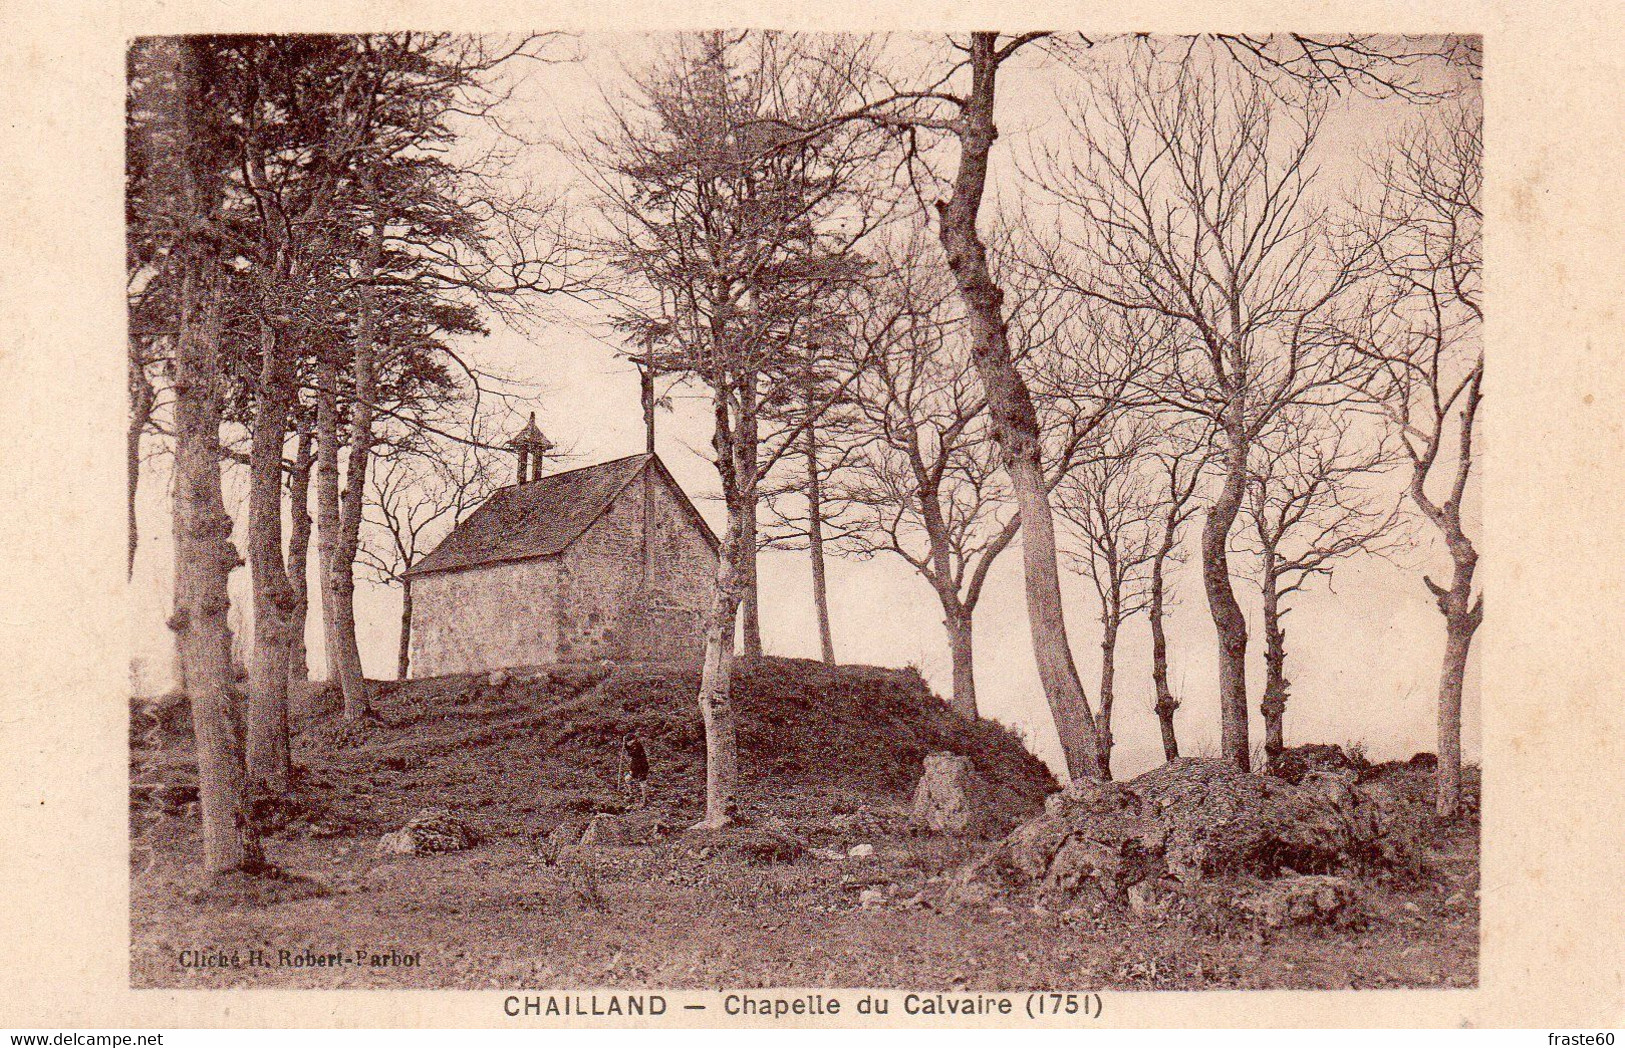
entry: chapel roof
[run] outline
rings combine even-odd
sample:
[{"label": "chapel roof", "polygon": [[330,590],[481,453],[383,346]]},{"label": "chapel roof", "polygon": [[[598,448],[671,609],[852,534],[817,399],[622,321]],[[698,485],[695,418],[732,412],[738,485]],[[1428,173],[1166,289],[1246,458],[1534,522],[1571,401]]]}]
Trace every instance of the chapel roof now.
[{"label": "chapel roof", "polygon": [[695,524],[715,549],[716,538],[655,454],[643,453],[502,487],[455,528],[441,543],[406,574],[413,576],[470,568],[493,563],[530,559],[562,553],[584,533],[645,468],[651,467],[661,474]]}]

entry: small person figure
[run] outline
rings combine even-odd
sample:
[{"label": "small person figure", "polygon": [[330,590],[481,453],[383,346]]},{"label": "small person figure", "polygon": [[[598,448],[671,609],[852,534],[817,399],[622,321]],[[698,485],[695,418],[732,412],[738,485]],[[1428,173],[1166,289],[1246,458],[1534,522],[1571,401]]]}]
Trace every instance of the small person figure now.
[{"label": "small person figure", "polygon": [[647,807],[648,791],[648,781],[650,769],[646,751],[641,741],[634,732],[628,732],[622,743],[622,781],[623,793],[629,800],[635,787],[638,793],[638,808]]}]

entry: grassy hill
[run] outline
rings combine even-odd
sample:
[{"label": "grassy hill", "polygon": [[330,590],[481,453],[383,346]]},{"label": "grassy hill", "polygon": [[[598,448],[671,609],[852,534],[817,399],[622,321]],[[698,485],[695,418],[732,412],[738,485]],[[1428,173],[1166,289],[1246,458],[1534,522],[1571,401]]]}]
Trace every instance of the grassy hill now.
[{"label": "grassy hill", "polygon": [[[493,837],[544,834],[562,820],[618,809],[618,745],[625,731],[637,731],[652,759],[651,807],[675,827],[702,815],[705,764],[703,730],[696,702],[699,672],[661,667],[581,667],[374,683],[376,722],[348,724],[337,715],[335,694],[318,689],[297,708],[293,758],[300,769],[301,817],[330,833],[383,832],[428,806],[451,809]],[[1056,784],[1046,767],[1009,731],[988,721],[968,722],[931,693],[917,672],[774,658],[737,664],[733,693],[738,720],[743,815],[801,823],[861,809],[902,816],[928,752],[945,750],[972,756],[983,776],[999,788],[999,809],[1010,824],[1036,809]],[[186,781],[190,769],[176,760],[163,778]]]},{"label": "grassy hill", "polygon": [[[957,717],[912,672],[768,659],[741,665],[735,684],[745,827],[726,835],[667,833],[645,846],[573,846],[551,854],[538,839],[617,808],[617,743],[628,728],[644,737],[655,769],[649,817],[676,830],[700,817],[705,759],[694,673],[638,667],[469,676],[377,685],[377,721],[344,723],[329,691],[303,697],[293,751],[301,777],[293,801],[257,805],[269,856],[286,878],[202,880],[192,753],[183,718],[158,709],[132,723],[131,984],[138,987],[476,988],[834,986],[982,989],[1080,988],[1329,988],[1474,985],[1477,977],[1477,833],[1474,819],[1439,831],[1426,877],[1367,878],[1358,922],[1271,931],[1112,904],[1087,892],[1058,900],[1026,888],[956,904],[943,894],[988,842],[909,833],[906,814],[923,755],[941,749],[967,754],[999,789],[1006,823],[1037,810],[1054,781],[1009,731]],[[410,968],[185,968],[178,959],[198,944],[234,944],[246,950],[325,949],[340,942],[415,958]],[[428,808],[448,809],[485,838],[470,850],[410,857],[379,852],[378,836]],[[809,845],[789,858],[752,849],[751,841],[791,837]]]}]

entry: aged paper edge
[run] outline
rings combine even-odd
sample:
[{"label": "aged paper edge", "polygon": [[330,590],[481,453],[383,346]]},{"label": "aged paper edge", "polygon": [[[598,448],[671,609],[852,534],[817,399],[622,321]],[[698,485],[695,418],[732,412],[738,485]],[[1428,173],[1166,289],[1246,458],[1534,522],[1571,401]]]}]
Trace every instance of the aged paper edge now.
[{"label": "aged paper edge", "polygon": [[[1247,29],[1482,32],[1486,39],[1489,370],[1486,427],[1484,572],[1491,610],[1478,639],[1484,685],[1483,949],[1477,990],[1441,991],[1104,993],[1101,1026],[1617,1026],[1625,1023],[1625,899],[1616,886],[1625,822],[1625,701],[1621,701],[1617,632],[1621,578],[1615,497],[1622,474],[1619,245],[1625,242],[1625,184],[1616,152],[1625,72],[1619,11],[1571,2],[1525,8],[1452,0],[1417,7],[1388,0],[1360,4],[1153,1],[1072,7],[1047,1],[1023,9],[1025,24],[1149,30]],[[0,521],[10,562],[1,579],[0,648],[8,654],[1,722],[0,907],[9,946],[0,985],[4,1022],[69,1026],[543,1026],[542,1020],[504,1016],[504,992],[131,991],[128,981],[125,663],[119,446],[124,409],[121,174],[123,43],[131,35],[188,31],[420,28],[682,28],[712,24],[828,29],[968,29],[1005,14],[996,4],[858,3],[626,3],[593,11],[473,2],[336,3],[272,12],[260,5],[182,0],[109,8],[80,1],[12,7],[3,44],[3,331],[0,361]],[[670,1009],[658,1026],[749,1024],[680,1007],[698,996],[666,991]],[[801,1025],[854,1025],[852,1015]]]}]

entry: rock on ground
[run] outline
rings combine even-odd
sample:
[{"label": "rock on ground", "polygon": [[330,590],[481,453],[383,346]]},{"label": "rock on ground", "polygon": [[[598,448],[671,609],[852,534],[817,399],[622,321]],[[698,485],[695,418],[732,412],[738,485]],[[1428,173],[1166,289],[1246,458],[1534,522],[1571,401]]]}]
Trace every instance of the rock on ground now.
[{"label": "rock on ground", "polygon": [[1311,772],[1328,772],[1357,777],[1371,766],[1369,762],[1357,753],[1351,754],[1339,746],[1326,744],[1307,744],[1294,747],[1287,747],[1269,758],[1266,773],[1294,784],[1300,783]]},{"label": "rock on ground", "polygon": [[1021,825],[972,867],[969,875],[1075,894],[1091,886],[1113,901],[1127,901],[1133,885],[1165,878],[1190,887],[1215,876],[1273,877],[1412,863],[1420,849],[1398,806],[1376,792],[1368,793],[1343,776],[1309,772],[1300,784],[1244,772],[1218,759],[1182,758],[1124,784],[1080,779],[1047,799],[1045,813]]},{"label": "rock on ground", "polygon": [[635,843],[632,827],[624,816],[607,813],[599,813],[592,816],[580,839],[580,846],[627,846]]},{"label": "rock on ground", "polygon": [[1019,881],[1029,881],[1070,895],[1092,885],[1113,901],[1123,900],[1130,885],[1161,874],[1167,829],[1149,814],[1140,797],[1122,784],[1080,779],[1046,800],[1045,813],[1017,827],[991,855],[992,867]]},{"label": "rock on ground", "polygon": [[860,806],[857,810],[833,814],[824,825],[830,834],[842,836],[877,837],[899,835],[905,831],[905,823],[911,820],[911,815],[889,810]]},{"label": "rock on ground", "polygon": [[1351,916],[1358,901],[1358,893],[1353,883],[1341,877],[1325,875],[1307,875],[1282,877],[1242,891],[1234,899],[1235,907],[1273,929],[1295,925],[1334,923],[1345,921]]},{"label": "rock on ground", "polygon": [[717,829],[688,829],[682,839],[688,852],[701,858],[734,857],[751,864],[764,865],[792,862],[809,851],[807,842],[783,826],[760,826],[738,825]]},{"label": "rock on ground", "polygon": [[383,835],[378,844],[379,854],[419,854],[463,850],[479,844],[480,836],[474,828],[457,819],[444,809],[433,809],[421,812],[412,818],[401,830]]},{"label": "rock on ground", "polygon": [[1167,869],[1182,882],[1192,883],[1213,875],[1275,876],[1284,869],[1300,873],[1326,873],[1362,858],[1366,848],[1359,824],[1363,797],[1350,783],[1338,778],[1312,774],[1297,785],[1268,776],[1247,773],[1220,759],[1181,758],[1132,780],[1127,787],[1141,797],[1167,830]]},{"label": "rock on ground", "polygon": [[923,773],[914,794],[912,818],[914,825],[929,832],[976,836],[986,833],[990,825],[990,800],[988,788],[969,757],[939,751],[925,756]]}]

